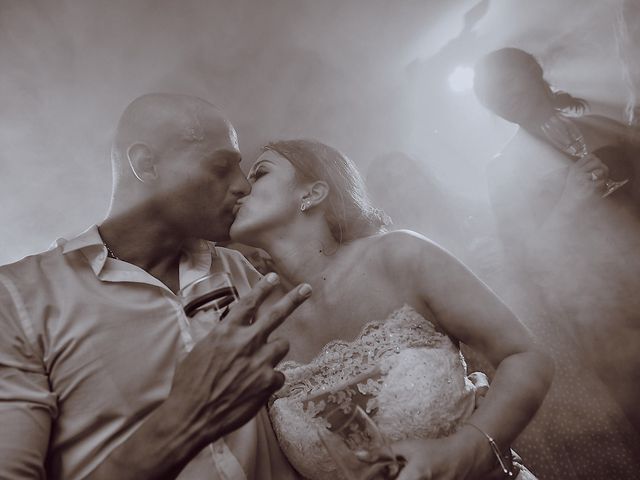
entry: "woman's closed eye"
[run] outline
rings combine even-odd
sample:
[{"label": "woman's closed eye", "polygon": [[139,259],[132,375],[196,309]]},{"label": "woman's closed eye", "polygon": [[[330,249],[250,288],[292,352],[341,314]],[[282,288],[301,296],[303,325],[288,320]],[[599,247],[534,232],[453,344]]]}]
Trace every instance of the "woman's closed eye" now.
[{"label": "woman's closed eye", "polygon": [[259,167],[259,168],[253,171],[249,174],[248,179],[252,184],[267,173],[267,171],[265,168]]}]

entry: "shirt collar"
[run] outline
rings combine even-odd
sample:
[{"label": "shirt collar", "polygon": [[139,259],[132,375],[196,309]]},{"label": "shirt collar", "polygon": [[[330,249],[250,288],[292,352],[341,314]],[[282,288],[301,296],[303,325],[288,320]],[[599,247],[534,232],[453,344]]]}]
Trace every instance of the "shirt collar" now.
[{"label": "shirt collar", "polygon": [[81,234],[69,240],[63,239],[58,239],[56,243],[58,247],[62,247],[62,253],[66,254],[80,250],[89,262],[95,274],[99,275],[103,268],[107,258],[107,250],[99,233],[97,225],[92,225]]},{"label": "shirt collar", "polygon": [[62,252],[65,254],[70,252],[88,247],[97,246],[101,246],[106,251],[99,233],[97,225],[93,225],[79,235],[69,240],[63,238],[56,241],[57,245],[62,247]]},{"label": "shirt collar", "polygon": [[181,287],[182,287],[209,273],[212,267],[214,261],[218,256],[214,243],[203,240],[195,239],[185,245],[180,263],[179,277]]},{"label": "shirt collar", "polygon": [[[179,268],[180,285],[183,286],[209,273],[214,261],[218,256],[214,243],[198,239],[193,239],[185,245]],[[108,252],[100,235],[97,225],[92,225],[82,233],[70,240],[58,239],[56,243],[58,247],[62,247],[62,253],[66,254],[75,251],[80,250],[89,262],[95,274],[99,276],[103,269],[107,260]]]}]

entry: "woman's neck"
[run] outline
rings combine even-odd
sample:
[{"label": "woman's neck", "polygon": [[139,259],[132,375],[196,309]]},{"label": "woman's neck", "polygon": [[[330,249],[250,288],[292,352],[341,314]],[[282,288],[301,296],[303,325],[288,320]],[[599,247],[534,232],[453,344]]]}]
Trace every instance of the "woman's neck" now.
[{"label": "woman's neck", "polygon": [[308,282],[312,284],[325,273],[339,255],[341,247],[333,237],[328,228],[316,229],[311,235],[309,230],[295,234],[284,235],[266,242],[261,248],[268,252],[272,259],[276,270],[290,286],[303,282]]}]

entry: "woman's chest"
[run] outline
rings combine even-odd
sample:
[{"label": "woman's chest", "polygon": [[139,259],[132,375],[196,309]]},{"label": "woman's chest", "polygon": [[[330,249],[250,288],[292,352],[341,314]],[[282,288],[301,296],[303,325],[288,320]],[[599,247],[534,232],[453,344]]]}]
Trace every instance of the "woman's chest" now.
[{"label": "woman's chest", "polygon": [[305,363],[313,358],[327,343],[337,339],[350,341],[357,337],[367,323],[386,319],[393,311],[405,304],[416,304],[416,299],[410,297],[409,292],[401,288],[397,280],[383,277],[364,268],[351,270],[336,277],[328,277],[313,285],[314,291],[312,298],[300,307],[296,311],[281,328],[282,333],[290,342],[290,352],[287,358]]}]

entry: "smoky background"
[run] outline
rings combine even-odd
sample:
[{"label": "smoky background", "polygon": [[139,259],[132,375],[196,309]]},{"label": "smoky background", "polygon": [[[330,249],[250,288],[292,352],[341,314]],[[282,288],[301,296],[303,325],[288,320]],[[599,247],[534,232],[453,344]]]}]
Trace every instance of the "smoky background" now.
[{"label": "smoky background", "polygon": [[[627,91],[616,51],[614,2],[549,1],[464,1],[312,0],[230,1],[188,0],[177,2],[157,0],[90,2],[72,0],[0,1],[0,103],[0,168],[0,264],[46,248],[56,237],[76,233],[105,213],[110,191],[109,147],[118,116],[133,97],[154,90],[198,95],[222,107],[237,128],[246,168],[255,158],[261,145],[272,139],[309,136],[338,147],[357,162],[364,174],[376,157],[398,151],[410,156],[437,181],[445,192],[477,205],[486,206],[485,165],[515,129],[478,105],[471,90],[453,92],[447,80],[457,67],[470,67],[480,54],[503,45],[517,45],[543,55],[549,76],[559,85],[591,100],[593,108],[621,118]],[[472,31],[464,31],[464,14],[476,4],[483,4],[473,19]]]},{"label": "smoky background", "polygon": [[[526,281],[514,283],[508,254],[503,247],[487,191],[487,169],[493,157],[511,138],[517,128],[481,107],[472,92],[469,72],[480,55],[502,46],[515,46],[531,52],[543,63],[546,77],[554,85],[590,101],[590,112],[626,122],[630,103],[638,96],[638,23],[638,1],[527,0],[266,0],[137,0],[89,1],[71,0],[0,0],[0,265],[46,249],[57,237],[71,237],[105,216],[111,191],[110,147],[118,117],[133,97],[155,91],[197,95],[219,106],[237,128],[245,172],[269,140],[313,137],[338,148],[356,162],[365,177],[373,201],[390,215],[396,227],[411,228],[430,237],[453,252],[494,289],[532,330],[544,313]],[[592,367],[603,359],[598,376],[613,372],[617,402],[634,404],[639,395],[637,384],[640,312],[633,226],[623,222],[615,228],[629,233],[632,261],[591,272],[587,262],[576,265],[564,257],[554,258],[554,238],[548,240],[537,253],[563,270],[547,287],[560,298],[569,296],[580,308],[562,328],[564,337],[593,351],[586,364]],[[619,322],[609,321],[610,301],[615,301]],[[590,255],[596,256],[608,245],[595,243]]]}]

